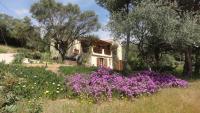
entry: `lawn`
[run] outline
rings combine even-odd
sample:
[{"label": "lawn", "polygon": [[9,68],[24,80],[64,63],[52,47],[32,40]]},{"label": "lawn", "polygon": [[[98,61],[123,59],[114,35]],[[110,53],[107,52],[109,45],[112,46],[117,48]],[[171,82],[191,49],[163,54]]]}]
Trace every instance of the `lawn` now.
[{"label": "lawn", "polygon": [[[86,101],[75,100],[65,99],[52,101],[50,100],[44,100],[42,101],[43,105],[43,112],[46,113],[200,113],[200,85],[200,80],[195,80],[197,81],[191,81],[189,87],[185,89],[176,89],[178,88],[166,89],[162,90],[156,94],[149,96],[144,96],[136,99],[132,101],[129,101],[125,99],[123,100],[114,99],[110,102],[104,102],[96,104],[89,103]],[[23,113],[23,110],[19,110],[18,113]],[[22,105],[21,107],[22,109],[27,106]]]},{"label": "lawn", "polygon": [[97,68],[95,67],[91,67],[77,66],[61,66],[59,70],[60,72],[66,75],[71,75],[76,73],[80,73],[87,74],[92,72],[93,71],[97,70]]}]

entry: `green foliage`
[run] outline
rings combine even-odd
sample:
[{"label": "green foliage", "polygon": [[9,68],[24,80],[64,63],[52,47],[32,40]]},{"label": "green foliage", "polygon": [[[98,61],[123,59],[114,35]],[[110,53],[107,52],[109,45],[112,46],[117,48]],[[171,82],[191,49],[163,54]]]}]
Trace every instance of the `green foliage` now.
[{"label": "green foliage", "polygon": [[139,58],[135,58],[134,60],[130,61],[129,62],[130,68],[131,66],[131,71],[145,70],[149,69],[148,68],[148,66],[146,62],[143,62],[145,61]]},{"label": "green foliage", "polygon": [[64,5],[55,1],[56,0],[40,0],[40,1],[32,5],[31,10],[31,12],[34,18],[37,19],[40,25],[43,26],[44,31],[47,32],[43,35],[46,44],[53,46],[58,50],[62,58],[62,60],[64,60],[66,52],[74,43],[74,41],[80,39],[94,31],[96,31],[99,29],[100,25],[99,26],[97,15],[92,11],[81,11],[78,5],[70,4]]},{"label": "green foliage", "polygon": [[33,51],[26,49],[21,49],[19,52],[18,50],[19,54],[22,54],[20,55],[25,57],[23,58],[35,59],[33,60],[38,60],[42,58],[42,56],[41,52],[37,51]]},{"label": "green foliage", "polygon": [[32,25],[31,20],[29,17],[25,17],[24,19],[17,19],[12,17],[5,14],[0,14],[0,29],[1,33],[0,34],[2,38],[0,40],[1,43],[8,44],[15,46],[20,46],[29,48],[33,49],[42,50],[43,47],[42,46],[40,35],[40,30],[36,27]]},{"label": "green foliage", "polygon": [[0,53],[6,53],[7,51],[5,49],[1,48],[0,49]]},{"label": "green foliage", "polygon": [[19,53],[15,55],[15,60],[14,58],[13,64],[22,64],[23,59],[26,58],[30,59],[31,60],[37,60],[41,62],[41,63],[46,62],[52,62],[51,56],[49,52],[43,52],[35,51],[31,51],[27,49],[21,49],[21,50],[17,52]]},{"label": "green foliage", "polygon": [[14,59],[12,63],[15,64],[22,64],[24,58],[25,58],[24,54],[18,53],[20,54],[16,54]]},{"label": "green foliage", "polygon": [[154,65],[151,67],[155,70],[162,72],[174,73],[176,70],[175,70],[177,67],[179,63],[178,64],[178,60],[177,62],[173,56],[168,54],[164,54],[161,59],[159,65]]},{"label": "green foliage", "polygon": [[132,7],[137,4],[140,0],[96,0],[97,4],[98,4],[103,7],[105,8],[112,13],[114,12],[125,11],[126,11],[127,6],[130,6],[131,4],[131,8]]},{"label": "green foliage", "polygon": [[16,110],[16,102],[19,100],[17,96],[13,93],[13,88],[18,82],[18,78],[13,76],[12,74],[5,72],[1,71],[0,76],[0,97],[1,95],[0,102],[0,111],[4,113],[14,113]]},{"label": "green foliage", "polygon": [[44,52],[46,53],[42,53],[41,56],[41,60],[44,61],[51,61],[51,54],[48,52]]},{"label": "green foliage", "polygon": [[98,68],[94,67],[90,67],[78,66],[64,66],[59,68],[61,69],[59,71],[65,74],[66,75],[71,75],[77,73],[82,73],[86,74],[91,73],[91,72],[96,70]]},{"label": "green foliage", "polygon": [[199,15],[193,16],[193,13],[184,13],[183,17],[180,21],[178,25],[179,25],[178,31],[177,33],[177,37],[174,42],[174,45],[178,51],[179,50],[184,49],[189,46],[197,46],[197,48],[200,44],[200,24],[198,24],[199,19]]},{"label": "green foliage", "polygon": [[14,93],[15,94],[21,98],[25,98],[29,99],[34,98],[36,99],[46,97],[44,98],[49,98],[54,99],[58,97],[63,95],[64,89],[63,85],[64,81],[63,77],[59,77],[55,74],[51,72],[45,70],[45,68],[38,68],[40,67],[30,68],[17,65],[8,65],[0,64],[1,70],[0,68],[0,72],[8,72],[19,78],[19,82],[15,85],[12,88],[12,89]]}]

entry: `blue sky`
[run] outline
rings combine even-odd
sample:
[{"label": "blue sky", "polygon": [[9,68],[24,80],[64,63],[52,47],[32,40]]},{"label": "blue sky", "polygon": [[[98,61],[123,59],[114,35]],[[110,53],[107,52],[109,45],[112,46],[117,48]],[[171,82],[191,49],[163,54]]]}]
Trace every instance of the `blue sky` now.
[{"label": "blue sky", "polygon": [[[96,33],[95,34],[99,36],[102,39],[107,39],[111,38],[110,33],[107,31],[103,30],[103,29],[109,20],[109,14],[106,10],[99,6],[95,3],[95,0],[56,0],[64,4],[70,3],[77,4],[79,5],[82,11],[87,10],[91,10],[95,11],[98,16],[99,16],[99,20],[103,28],[101,29]],[[29,10],[32,4],[38,1],[39,0],[0,0],[0,12],[3,13],[7,14],[16,18],[22,18],[26,16],[27,16],[31,17],[31,13],[30,15]]]}]

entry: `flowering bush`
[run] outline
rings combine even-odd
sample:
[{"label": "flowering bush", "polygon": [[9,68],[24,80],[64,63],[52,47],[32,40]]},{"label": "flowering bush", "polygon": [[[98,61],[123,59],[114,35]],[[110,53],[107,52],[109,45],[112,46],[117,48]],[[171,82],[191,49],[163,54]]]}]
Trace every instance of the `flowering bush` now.
[{"label": "flowering bush", "polygon": [[111,98],[114,92],[117,92],[118,94],[130,97],[135,97],[144,94],[151,94],[156,92],[160,89],[162,88],[173,87],[187,87],[188,83],[185,81],[177,78],[171,75],[164,74],[160,74],[155,72],[149,71],[144,71],[134,74],[130,75],[129,77],[125,77],[120,75],[117,73],[112,73],[112,71],[108,69],[101,67],[95,72],[89,75],[75,74],[74,76],[66,78],[66,83],[67,87],[70,87],[73,92],[78,95],[85,94],[92,96],[95,98],[98,98],[102,96],[106,96],[107,98]]}]

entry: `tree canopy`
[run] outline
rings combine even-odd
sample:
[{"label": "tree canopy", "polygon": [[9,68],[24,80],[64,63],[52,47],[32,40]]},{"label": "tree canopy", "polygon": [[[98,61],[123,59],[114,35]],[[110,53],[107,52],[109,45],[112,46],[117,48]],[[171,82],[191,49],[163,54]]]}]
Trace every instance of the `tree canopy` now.
[{"label": "tree canopy", "polygon": [[40,1],[34,4],[31,8],[31,12],[34,18],[36,18],[40,24],[40,27],[45,31],[44,36],[44,38],[48,39],[50,45],[52,41],[55,43],[51,44],[59,51],[63,61],[67,51],[74,43],[74,41],[92,33],[93,31],[97,31],[99,29],[100,25],[98,22],[98,16],[92,11],[80,11],[80,9],[78,5],[70,4],[64,5],[55,1],[56,0],[40,0]]},{"label": "tree canopy", "polygon": [[[192,58],[191,53],[193,48],[199,48],[200,30],[198,29],[200,28],[198,23],[199,19],[198,11],[199,7],[199,1],[197,0],[185,1],[187,0],[170,0],[166,1],[160,0],[127,0],[123,1],[117,0],[96,0],[98,4],[103,7],[110,11],[110,20],[108,24],[109,30],[114,34],[115,38],[119,39],[125,42],[125,44],[128,48],[129,43],[134,43],[132,44],[137,45],[139,53],[139,57],[146,61],[147,64],[149,65],[153,64],[155,66],[159,66],[162,58],[163,54],[170,54],[176,51],[176,52],[185,53],[185,64],[184,69],[187,73],[184,75],[191,75],[192,65]],[[129,49],[125,49],[126,53],[129,52]]]}]

